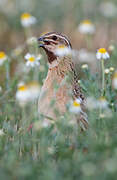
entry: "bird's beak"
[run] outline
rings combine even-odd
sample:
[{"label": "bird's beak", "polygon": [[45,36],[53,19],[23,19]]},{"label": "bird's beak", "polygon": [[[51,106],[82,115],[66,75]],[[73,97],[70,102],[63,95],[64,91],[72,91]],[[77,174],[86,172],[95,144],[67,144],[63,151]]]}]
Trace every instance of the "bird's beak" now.
[{"label": "bird's beak", "polygon": [[39,37],[38,40],[39,41],[43,41],[43,37]]},{"label": "bird's beak", "polygon": [[50,44],[50,41],[48,40],[43,36],[42,36],[38,38],[39,46],[40,47],[45,48],[45,46]]},{"label": "bird's beak", "polygon": [[38,39],[39,45],[39,47],[44,47],[44,38],[43,37],[39,37]]}]

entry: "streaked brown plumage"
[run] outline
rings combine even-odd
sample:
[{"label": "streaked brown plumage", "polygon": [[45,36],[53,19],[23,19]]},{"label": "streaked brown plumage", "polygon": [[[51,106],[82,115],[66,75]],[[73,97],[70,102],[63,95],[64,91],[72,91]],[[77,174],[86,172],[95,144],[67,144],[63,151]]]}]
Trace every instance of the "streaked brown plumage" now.
[{"label": "streaked brown plumage", "polygon": [[[39,109],[39,113],[44,115],[53,119],[56,119],[56,117],[53,109],[50,104],[52,100],[56,100],[55,101],[54,107],[62,114],[66,111],[66,105],[71,99],[72,98],[74,99],[79,98],[82,100],[81,106],[82,110],[78,118],[78,121],[80,125],[81,125],[83,129],[86,129],[88,126],[87,116],[85,112],[85,99],[81,91],[80,87],[78,83],[78,78],[77,74],[75,70],[75,65],[70,56],[66,56],[60,57],[55,54],[55,50],[58,46],[58,45],[62,44],[69,48],[71,48],[71,44],[67,37],[59,33],[53,32],[51,32],[46,34],[39,38],[39,42],[41,41],[40,47],[42,47],[45,51],[48,57],[49,68],[47,76],[42,88],[39,100],[38,109]],[[65,80],[66,74],[70,74],[71,80],[69,84]],[[59,88],[55,91],[54,84],[54,83],[58,84]],[[71,91],[72,93],[72,97],[70,95]]]}]

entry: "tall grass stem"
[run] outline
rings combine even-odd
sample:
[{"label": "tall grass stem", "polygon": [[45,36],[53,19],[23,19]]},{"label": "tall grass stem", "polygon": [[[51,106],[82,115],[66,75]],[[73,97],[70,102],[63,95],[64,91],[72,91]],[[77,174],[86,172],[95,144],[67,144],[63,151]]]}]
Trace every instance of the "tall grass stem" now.
[{"label": "tall grass stem", "polygon": [[104,96],[105,90],[105,75],[104,68],[105,70],[104,65],[104,59],[101,60],[102,72],[102,96]]},{"label": "tall grass stem", "polygon": [[5,63],[6,75],[6,88],[8,91],[9,87],[10,75],[10,63],[7,59]]}]

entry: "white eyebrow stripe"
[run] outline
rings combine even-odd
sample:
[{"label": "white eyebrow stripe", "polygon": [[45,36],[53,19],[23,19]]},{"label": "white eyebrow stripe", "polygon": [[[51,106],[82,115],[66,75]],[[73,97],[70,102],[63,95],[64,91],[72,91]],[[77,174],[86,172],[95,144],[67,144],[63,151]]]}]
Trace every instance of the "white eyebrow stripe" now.
[{"label": "white eyebrow stripe", "polygon": [[47,37],[47,41],[55,43],[55,41],[51,39],[48,39]]},{"label": "white eyebrow stripe", "polygon": [[[65,37],[61,35],[56,34],[52,34],[50,35],[45,36],[47,35],[44,36],[47,38],[51,37],[55,35],[60,38],[63,38],[67,43],[71,48],[71,46],[69,42],[66,37]],[[55,42],[53,41],[52,41],[50,42]]]},{"label": "white eyebrow stripe", "polygon": [[60,37],[61,39],[61,37],[66,41],[69,46],[70,46],[70,44],[68,40],[66,40],[68,39],[63,36],[58,35],[58,37]]}]

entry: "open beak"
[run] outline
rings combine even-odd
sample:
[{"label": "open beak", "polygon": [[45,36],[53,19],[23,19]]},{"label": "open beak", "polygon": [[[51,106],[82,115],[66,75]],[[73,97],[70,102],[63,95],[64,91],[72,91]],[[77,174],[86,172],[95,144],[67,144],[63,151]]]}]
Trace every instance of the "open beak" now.
[{"label": "open beak", "polygon": [[41,37],[38,38],[39,46],[40,47],[45,48],[45,45],[49,45],[50,43],[50,41],[45,39],[42,35]]},{"label": "open beak", "polygon": [[44,47],[44,38],[43,37],[39,37],[38,39],[39,45],[39,47]]}]

